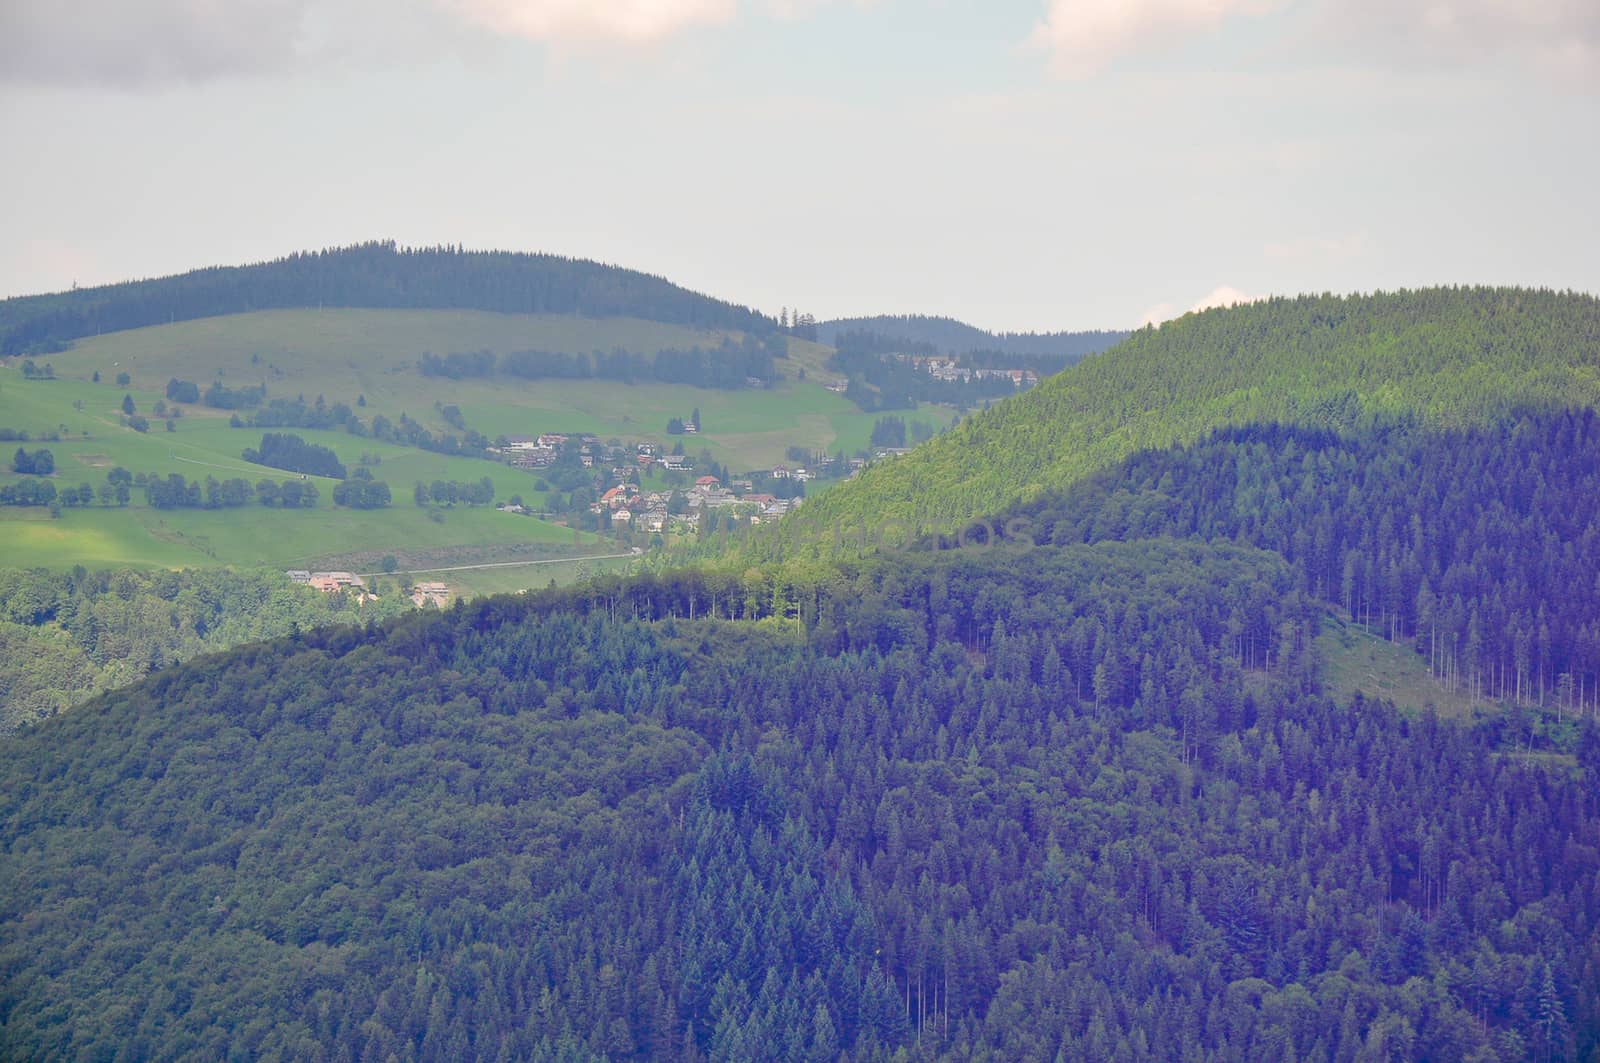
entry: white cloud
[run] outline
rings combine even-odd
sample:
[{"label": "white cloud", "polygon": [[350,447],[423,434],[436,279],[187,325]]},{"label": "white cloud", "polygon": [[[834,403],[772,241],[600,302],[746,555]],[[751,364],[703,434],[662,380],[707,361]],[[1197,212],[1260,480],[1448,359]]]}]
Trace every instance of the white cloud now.
[{"label": "white cloud", "polygon": [[1179,311],[1177,304],[1163,302],[1148,309],[1140,318],[1136,327],[1142,328],[1148,325],[1157,325],[1180,316],[1184,313],[1197,313],[1210,309],[1230,307],[1261,301],[1265,296],[1249,294],[1233,286],[1221,285],[1192,304],[1187,311]]},{"label": "white cloud", "polygon": [[1035,27],[1030,44],[1050,51],[1052,70],[1061,76],[1080,78],[1095,74],[1119,56],[1191,34],[1215,30],[1231,18],[1269,14],[1277,5],[1276,0],[1051,0],[1045,19]]},{"label": "white cloud", "polygon": [[136,5],[122,0],[5,0],[0,3],[0,81],[32,81],[62,83],[130,84],[207,79],[223,73],[247,73],[278,68],[291,63],[301,49],[309,0],[233,0],[227,4],[192,0],[147,0]]},{"label": "white cloud", "polygon": [[137,0],[0,0],[0,82],[133,87],[179,82],[199,82],[306,67],[341,67],[353,61],[384,63],[412,62],[442,53],[470,40],[472,30],[557,45],[648,44],[694,28],[730,22],[738,13],[740,0]]},{"label": "white cloud", "polygon": [[648,44],[692,27],[727,23],[736,14],[736,0],[439,0],[445,7],[494,32],[545,42],[589,44],[617,42],[631,44]]},{"label": "white cloud", "polygon": [[1324,0],[1320,15],[1327,35],[1388,64],[1480,63],[1489,58],[1506,57],[1531,65],[1543,75],[1582,82],[1600,76],[1600,5],[1591,0],[1338,0]]},{"label": "white cloud", "polygon": [[1068,78],[1084,78],[1096,74],[1118,58],[1223,29],[1227,24],[1248,18],[1281,14],[1280,57],[1297,56],[1301,63],[1376,66],[1408,71],[1427,66],[1476,64],[1502,57],[1533,68],[1541,75],[1574,82],[1591,82],[1600,77],[1600,4],[1592,0],[1301,0],[1297,4],[1286,0],[1049,0],[1045,16],[1033,31],[1029,44],[1049,52],[1052,71]]}]

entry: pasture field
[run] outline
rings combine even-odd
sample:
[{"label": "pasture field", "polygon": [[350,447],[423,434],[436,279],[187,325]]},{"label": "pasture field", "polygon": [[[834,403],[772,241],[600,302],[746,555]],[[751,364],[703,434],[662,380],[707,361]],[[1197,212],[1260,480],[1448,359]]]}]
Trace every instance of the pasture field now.
[{"label": "pasture field", "polygon": [[[245,463],[241,451],[259,444],[262,429],[230,428],[231,412],[186,404],[171,422],[154,412],[171,378],[236,387],[264,384],[269,397],[348,402],[364,420],[408,414],[435,433],[451,432],[441,408],[458,405],[468,426],[487,436],[590,432],[608,440],[670,442],[666,422],[700,411],[701,433],[680,437],[686,450],[741,472],[785,462],[789,447],[852,453],[866,448],[876,417],[826,389],[828,348],[792,339],[783,379],[773,388],[730,391],[666,384],[588,380],[448,379],[423,376],[415,366],[423,354],[486,350],[631,351],[717,346],[728,334],[644,321],[455,311],[328,310],[262,311],[88,337],[68,350],[33,359],[54,369],[54,380],[24,380],[18,359],[0,370],[0,427],[24,432],[55,456],[58,489],[83,483],[99,488],[110,468],[190,478],[284,479],[296,475]],[[603,552],[597,540],[542,521],[459,507],[434,517],[411,504],[415,482],[492,480],[498,502],[518,496],[535,511],[546,506],[539,473],[479,459],[451,457],[335,431],[283,429],[331,450],[353,471],[364,459],[376,479],[389,483],[395,501],[384,511],[349,511],[332,506],[333,480],[320,480],[321,500],[316,510],[150,510],[139,491],[127,509],[66,509],[55,521],[43,510],[0,512],[7,562],[24,565],[298,565],[309,559],[391,550],[442,558],[454,549],[475,558],[485,548],[536,544],[576,553]],[[930,408],[895,415],[936,428],[948,424],[949,411]],[[150,426],[143,434],[126,426],[121,403],[127,395]],[[509,573],[467,581],[497,589],[518,581]],[[0,482],[13,477],[0,465]]]},{"label": "pasture field", "polygon": [[[134,491],[134,503],[124,508],[67,508],[53,521],[46,510],[0,506],[0,540],[7,565],[52,567],[124,565],[171,567],[218,565],[293,567],[308,559],[372,550],[448,551],[454,549],[533,544],[590,553],[598,539],[543,521],[482,508],[454,507],[435,517],[411,503],[411,489],[416,480],[476,480],[489,475],[501,500],[519,494],[533,507],[542,502],[535,473],[487,461],[450,457],[330,431],[298,431],[303,438],[330,447],[353,469],[365,453],[378,459],[373,475],[390,483],[395,503],[387,509],[364,511],[333,507],[330,492],[337,481],[313,476],[323,496],[315,510],[280,510],[253,505],[228,510],[152,509],[142,504],[142,492]],[[175,472],[190,478],[289,479],[295,474],[246,463],[240,452],[259,443],[260,430],[230,428],[216,412],[189,407],[170,433],[158,420],[143,434],[121,424],[121,396],[131,393],[140,412],[148,411],[160,393],[70,380],[24,381],[17,372],[0,372],[0,427],[28,432],[33,442],[4,444],[6,465],[0,481],[10,481],[9,460],[16,447],[49,449],[55,458],[58,489],[85,482],[98,489],[113,466],[163,475]],[[60,433],[60,440],[42,441],[46,433]]]},{"label": "pasture field", "polygon": [[[582,353],[619,349],[647,353],[666,348],[714,347],[733,334],[630,319],[589,320],[555,315],[511,315],[472,311],[328,309],[269,311],[184,322],[87,338],[49,359],[59,376],[85,382],[98,370],[104,383],[128,371],[136,401],[159,399],[171,377],[195,381],[202,387],[219,378],[226,386],[266,385],[269,397],[324,396],[328,402],[365,400],[364,419],[380,412],[394,421],[403,412],[435,431],[449,431],[434,405],[458,404],[469,427],[489,436],[588,431],[607,439],[666,441],[666,421],[701,410],[702,433],[683,442],[692,453],[707,449],[716,461],[742,471],[782,462],[787,447],[853,452],[865,448],[876,417],[822,386],[839,378],[824,366],[831,349],[796,339],[789,340],[790,357],[779,364],[785,380],[772,389],[731,391],[646,382],[631,384],[602,380],[447,379],[423,376],[416,367],[421,355],[488,350],[497,354],[530,349]],[[950,420],[945,410],[898,414],[942,427]]]}]

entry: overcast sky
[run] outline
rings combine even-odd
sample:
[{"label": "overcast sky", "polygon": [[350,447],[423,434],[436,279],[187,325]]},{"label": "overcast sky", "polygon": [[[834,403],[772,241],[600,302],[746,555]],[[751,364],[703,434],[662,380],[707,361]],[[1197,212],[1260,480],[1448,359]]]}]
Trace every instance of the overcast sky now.
[{"label": "overcast sky", "polygon": [[1485,282],[1600,290],[1600,3],[1589,0],[219,0],[0,0],[0,296],[255,260],[366,239],[564,253],[635,267],[771,313],[795,305],[823,317],[892,312],[946,313],[995,330],[1126,327],[1226,296]]}]

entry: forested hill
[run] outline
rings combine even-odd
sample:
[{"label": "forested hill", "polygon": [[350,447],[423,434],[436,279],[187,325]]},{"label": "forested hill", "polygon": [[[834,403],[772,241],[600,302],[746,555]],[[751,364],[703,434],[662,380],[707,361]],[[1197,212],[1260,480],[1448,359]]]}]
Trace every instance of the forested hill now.
[{"label": "forested hill", "polygon": [[514,313],[570,314],[591,317],[623,316],[698,327],[769,333],[777,323],[755,311],[692,292],[659,277],[594,262],[542,254],[466,251],[456,248],[403,248],[390,241],[292,255],[278,260],[237,267],[210,267],[174,276],[0,301],[0,355],[55,351],[76,338],[100,333],[255,310],[330,307],[382,309],[459,309]]},{"label": "forested hill", "polygon": [[839,335],[848,332],[865,332],[904,340],[913,345],[930,345],[940,354],[957,355],[980,351],[1021,356],[1061,357],[1074,361],[1106,349],[1127,336],[1126,332],[1106,330],[1068,331],[1049,333],[996,333],[981,329],[952,318],[921,315],[879,315],[826,321],[818,324],[818,340],[835,346]]},{"label": "forested hill", "polygon": [[0,1057],[387,1060],[778,1060],[1587,1059],[1600,1043],[1600,734],[1578,738],[1578,770],[1506,756],[1498,728],[1406,719],[1391,707],[1324,696],[1313,649],[1318,613],[1281,557],[1240,547],[1154,541],[913,554],[881,559],[795,598],[756,574],[649,577],[256,644],[169,670],[0,743]]},{"label": "forested hill", "polygon": [[772,534],[758,538],[756,549],[770,556],[822,553],[856,526],[882,527],[887,520],[926,530],[945,530],[1073,482],[1138,450],[1191,441],[1218,427],[1267,421],[1351,430],[1381,419],[1411,419],[1442,427],[1484,423],[1511,409],[1600,404],[1600,301],[1590,295],[1504,288],[1443,288],[1345,297],[1303,296],[1189,315],[1158,328],[1143,328],[1106,353],[1067,369],[1026,394],[999,404],[896,461],[876,465],[787,518]]}]

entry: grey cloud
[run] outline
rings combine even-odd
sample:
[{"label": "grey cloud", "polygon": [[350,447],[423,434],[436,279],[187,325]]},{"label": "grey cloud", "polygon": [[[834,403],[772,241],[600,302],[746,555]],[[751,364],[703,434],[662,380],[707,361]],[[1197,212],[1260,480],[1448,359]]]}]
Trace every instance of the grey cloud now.
[{"label": "grey cloud", "polygon": [[0,80],[49,84],[131,86],[177,81],[204,81],[223,76],[271,71],[293,65],[302,54],[309,0],[92,0],[8,0],[0,6]]},{"label": "grey cloud", "polygon": [[1577,83],[1600,81],[1600,5],[1591,0],[1342,0],[1324,5],[1321,22],[1334,40],[1385,66],[1468,66],[1496,60],[1516,61],[1551,79]]}]

